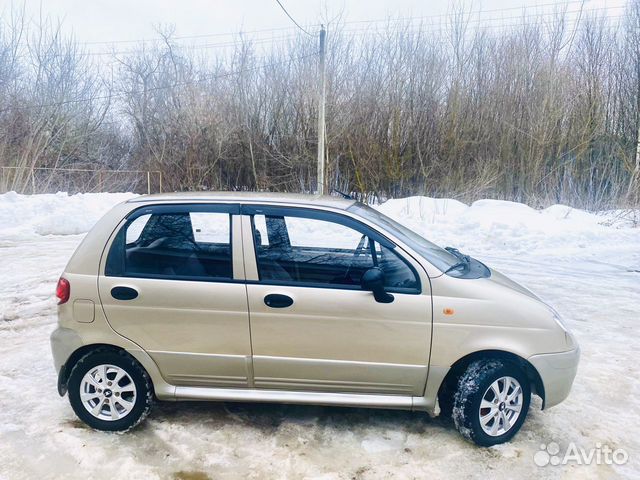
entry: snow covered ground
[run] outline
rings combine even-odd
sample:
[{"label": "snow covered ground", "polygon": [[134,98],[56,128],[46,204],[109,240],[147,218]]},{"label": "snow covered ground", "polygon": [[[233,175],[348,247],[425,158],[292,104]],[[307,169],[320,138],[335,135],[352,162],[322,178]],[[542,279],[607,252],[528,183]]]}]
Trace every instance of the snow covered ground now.
[{"label": "snow covered ground", "polygon": [[[453,200],[435,200],[422,197],[388,201],[380,209],[441,245],[453,245],[511,276],[556,306],[581,344],[583,356],[573,391],[566,402],[543,413],[535,403],[522,430],[511,443],[483,450],[465,442],[450,424],[421,413],[298,406],[198,403],[160,404],[141,427],[123,436],[92,431],[76,419],[66,399],[58,397],[48,340],[55,323],[54,283],[83,235],[109,206],[128,198],[128,194],[43,195],[25,196],[9,193],[0,196],[0,479],[41,478],[290,478],[357,479],[380,478],[603,478],[640,476],[640,344],[637,325],[640,309],[640,228],[634,228],[628,211],[595,215],[559,205],[539,212],[521,204],[484,199],[469,206]],[[557,442],[563,454],[571,442],[587,451],[600,446],[626,450],[629,459],[626,465],[573,465],[537,467],[533,459],[542,444]]]}]

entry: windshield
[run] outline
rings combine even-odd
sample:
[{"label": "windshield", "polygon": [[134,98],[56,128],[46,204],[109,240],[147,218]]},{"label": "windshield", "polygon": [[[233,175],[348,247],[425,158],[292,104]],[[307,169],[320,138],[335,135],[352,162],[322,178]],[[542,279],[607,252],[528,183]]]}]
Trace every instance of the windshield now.
[{"label": "windshield", "polygon": [[458,258],[444,249],[426,239],[420,235],[378,211],[368,206],[361,203],[357,203],[348,208],[348,210],[361,216],[372,222],[376,225],[390,232],[421,255],[438,269],[445,272],[451,267],[459,262]]}]

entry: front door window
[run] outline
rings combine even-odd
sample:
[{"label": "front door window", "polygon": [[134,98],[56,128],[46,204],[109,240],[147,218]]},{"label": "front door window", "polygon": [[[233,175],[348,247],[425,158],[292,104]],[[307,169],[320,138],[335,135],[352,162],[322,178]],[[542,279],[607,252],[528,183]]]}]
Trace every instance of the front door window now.
[{"label": "front door window", "polygon": [[385,273],[386,285],[389,290],[407,293],[420,293],[420,286],[418,278],[414,270],[391,248],[373,240],[365,229],[358,229],[333,221],[330,215],[325,218],[311,218],[313,214],[301,211],[299,215],[260,214],[253,217],[256,257],[261,281],[296,285],[323,286],[350,289],[360,289],[360,281],[365,271],[373,267],[381,267]]}]

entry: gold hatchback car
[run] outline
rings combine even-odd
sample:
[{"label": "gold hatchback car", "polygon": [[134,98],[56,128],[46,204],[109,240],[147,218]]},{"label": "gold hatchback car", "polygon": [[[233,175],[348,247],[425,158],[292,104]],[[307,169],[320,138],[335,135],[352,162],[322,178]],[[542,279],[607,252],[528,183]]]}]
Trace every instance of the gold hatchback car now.
[{"label": "gold hatchback car", "polygon": [[524,423],[532,393],[541,397],[545,409],[566,399],[577,370],[580,348],[556,312],[525,288],[454,248],[441,248],[374,209],[348,198],[258,193],[187,193],[141,196],[116,206],[89,232],[69,262],[57,286],[59,325],[50,337],[61,396],[67,393],[75,414],[95,430],[124,431],[140,423],[150,411],[153,401],[200,400],[277,402],[416,410],[451,416],[459,432],[479,445],[488,446],[508,441]]}]

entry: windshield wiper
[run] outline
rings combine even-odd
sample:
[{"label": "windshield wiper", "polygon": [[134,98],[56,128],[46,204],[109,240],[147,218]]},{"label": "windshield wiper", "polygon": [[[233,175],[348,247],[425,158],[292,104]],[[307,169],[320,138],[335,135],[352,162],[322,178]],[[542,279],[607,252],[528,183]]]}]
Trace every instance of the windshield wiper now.
[{"label": "windshield wiper", "polygon": [[454,270],[458,269],[463,268],[463,274],[470,270],[470,262],[471,260],[469,256],[461,253],[458,249],[451,247],[446,247],[445,250],[455,256],[459,261],[447,269],[444,273],[446,274]]}]

